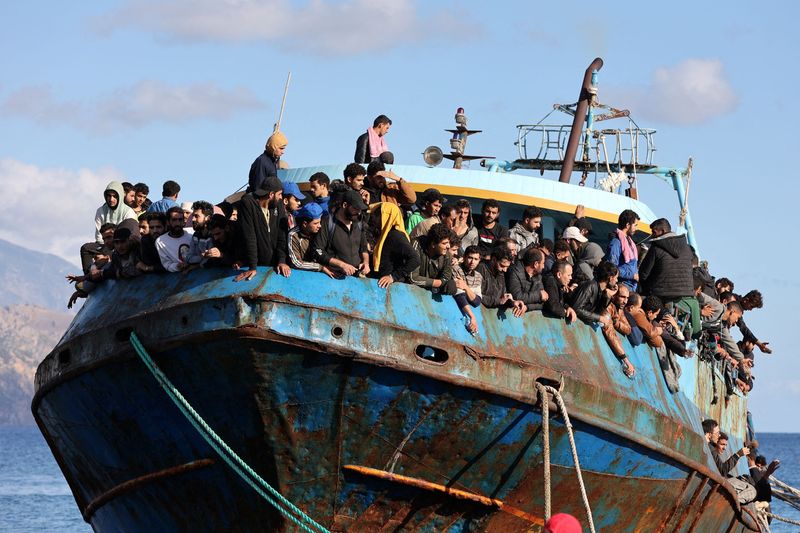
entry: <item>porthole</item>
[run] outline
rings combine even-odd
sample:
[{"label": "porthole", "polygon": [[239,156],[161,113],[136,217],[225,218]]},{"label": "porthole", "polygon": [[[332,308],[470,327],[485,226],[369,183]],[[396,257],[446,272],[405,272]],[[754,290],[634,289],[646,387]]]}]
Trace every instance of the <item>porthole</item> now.
[{"label": "porthole", "polygon": [[427,345],[418,345],[415,350],[416,356],[425,361],[435,363],[442,364],[446,362],[449,358],[448,354],[445,350]]}]

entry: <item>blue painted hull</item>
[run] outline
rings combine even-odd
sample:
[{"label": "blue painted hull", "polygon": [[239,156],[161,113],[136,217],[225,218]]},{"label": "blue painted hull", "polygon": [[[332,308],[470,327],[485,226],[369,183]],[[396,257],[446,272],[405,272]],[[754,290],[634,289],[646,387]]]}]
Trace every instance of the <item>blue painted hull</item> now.
[{"label": "blue painted hull", "polygon": [[[39,368],[33,412],[86,518],[97,531],[190,530],[274,530],[293,529],[219,460],[171,403],[125,340],[134,329],[168,376],[207,421],[258,473],[323,525],[336,530],[527,531],[541,525],[543,494],[541,413],[535,401],[534,380],[563,381],[595,522],[600,530],[714,530],[742,527],[734,499],[713,470],[698,425],[704,414],[697,405],[708,392],[702,365],[686,360],[682,392],[668,394],[653,354],[645,348],[627,348],[641,375],[634,382],[625,379],[599,333],[581,324],[571,326],[533,314],[519,321],[483,309],[480,337],[472,338],[459,326],[457,307],[413,286],[393,286],[388,293],[366,280],[333,281],[311,273],[295,272],[289,280],[263,269],[250,285],[234,284],[228,271],[199,271],[187,276],[153,276],[98,289],[59,344]],[[559,417],[551,421],[553,508],[584,519],[569,444]],[[383,470],[504,501],[500,509],[345,470],[346,464]],[[414,355],[418,345],[439,347],[448,354],[447,361],[437,364]]]}]

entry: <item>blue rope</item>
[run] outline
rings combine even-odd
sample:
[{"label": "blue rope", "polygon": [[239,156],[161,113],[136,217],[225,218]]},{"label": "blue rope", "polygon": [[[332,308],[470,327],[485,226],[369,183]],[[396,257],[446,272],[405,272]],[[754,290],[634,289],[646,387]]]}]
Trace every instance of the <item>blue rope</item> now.
[{"label": "blue rope", "polygon": [[192,407],[189,403],[154,362],[134,332],[130,336],[130,341],[139,357],[150,371],[167,394],[187,419],[214,450],[231,468],[261,496],[287,518],[303,530],[309,533],[331,533],[327,529],[315,521],[287,499],[262,478],[221,439]]}]

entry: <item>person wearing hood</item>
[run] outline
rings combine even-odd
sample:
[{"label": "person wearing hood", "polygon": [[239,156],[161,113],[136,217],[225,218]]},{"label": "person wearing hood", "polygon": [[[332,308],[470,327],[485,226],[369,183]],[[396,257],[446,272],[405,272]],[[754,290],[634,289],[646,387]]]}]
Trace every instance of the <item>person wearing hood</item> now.
[{"label": "person wearing hood", "polygon": [[130,207],[123,202],[124,194],[124,190],[122,184],[116,181],[112,181],[106,187],[104,191],[104,204],[97,209],[95,217],[95,242],[102,245],[103,241],[100,231],[100,228],[103,224],[110,223],[117,225],[126,219],[130,219],[137,220],[137,215]]},{"label": "person wearing hood", "polygon": [[266,143],[264,152],[255,159],[250,168],[247,188],[245,193],[251,193],[260,188],[263,182],[270,176],[278,176],[277,171],[280,167],[280,158],[284,153],[288,143],[286,136],[280,131],[275,131],[268,139]]},{"label": "person wearing hood", "polygon": [[691,315],[692,336],[698,334],[701,329],[700,311],[697,300],[694,296],[693,267],[693,252],[687,241],[686,236],[673,233],[668,220],[661,218],[650,224],[652,236],[650,248],[639,266],[639,280],[642,294],[658,296],[668,309],[674,305]]},{"label": "person wearing hood", "polygon": [[135,223],[138,236],[138,221],[136,213],[124,203],[124,188],[120,182],[111,181],[104,190],[105,203],[97,209],[95,217],[95,241],[81,245],[80,254],[83,271],[87,273],[93,262],[95,256],[101,253],[104,246],[104,240],[101,228],[110,224],[115,227],[125,220],[130,219]]},{"label": "person wearing hood", "polygon": [[637,290],[638,274],[638,251],[635,243],[632,238],[635,233],[639,217],[636,212],[626,209],[619,214],[618,221],[618,227],[609,242],[606,254],[604,259],[619,267],[619,281],[632,290]]},{"label": "person wearing hood", "polygon": [[541,227],[542,214],[541,210],[534,206],[529,206],[523,212],[521,222],[517,222],[513,228],[509,231],[509,237],[517,243],[519,256],[522,257],[526,250],[531,247],[537,247],[539,243],[539,237],[537,231]]},{"label": "person wearing hood", "polygon": [[378,235],[373,256],[373,276],[378,278],[378,287],[385,288],[395,282],[405,282],[413,271],[420,267],[420,256],[412,246],[409,237],[404,231],[402,215],[398,206],[392,203],[384,202],[370,206],[370,224],[374,234]]},{"label": "person wearing hood", "polygon": [[597,244],[591,242],[585,237],[577,226],[571,226],[566,228],[563,234],[563,239],[567,241],[573,256],[574,266],[574,281],[579,284],[594,279],[594,270],[599,265],[603,258],[604,254],[601,247]]}]

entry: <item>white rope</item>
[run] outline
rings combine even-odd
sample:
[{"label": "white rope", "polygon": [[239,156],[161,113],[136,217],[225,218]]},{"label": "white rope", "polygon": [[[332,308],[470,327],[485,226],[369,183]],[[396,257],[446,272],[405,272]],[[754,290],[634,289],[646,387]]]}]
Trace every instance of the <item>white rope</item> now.
[{"label": "white rope", "polygon": [[545,484],[545,520],[549,519],[550,509],[550,488],[549,425],[549,402],[546,392],[552,393],[563,419],[569,439],[578,482],[589,525],[590,533],[596,533],[591,509],[581,471],[573,430],[565,403],[559,391],[553,387],[541,384],[537,382],[536,387],[542,397],[542,418],[544,442]]},{"label": "white rope", "polygon": [[543,445],[544,495],[544,519],[546,523],[551,518],[551,484],[550,453],[549,430],[549,398],[548,393],[542,384],[537,382],[536,385],[542,404],[542,431]]},{"label": "white rope", "polygon": [[791,524],[800,526],[800,521],[793,520],[788,518],[779,516],[774,514],[770,512],[765,511],[764,514],[769,517],[773,518],[777,520]]}]

